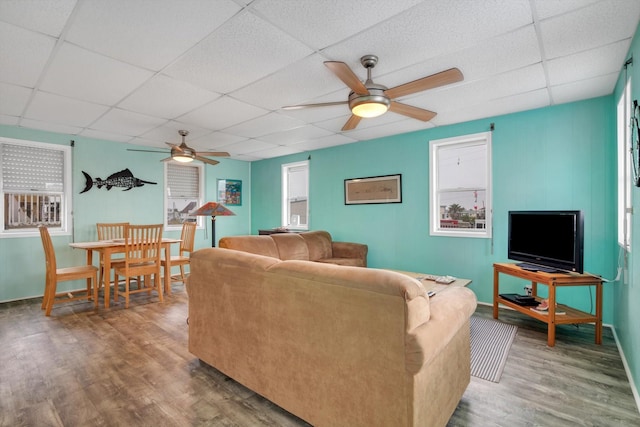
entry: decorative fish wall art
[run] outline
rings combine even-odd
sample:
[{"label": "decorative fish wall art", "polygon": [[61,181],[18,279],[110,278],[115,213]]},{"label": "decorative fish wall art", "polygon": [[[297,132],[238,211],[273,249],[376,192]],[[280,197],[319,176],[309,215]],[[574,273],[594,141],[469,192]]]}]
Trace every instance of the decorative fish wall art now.
[{"label": "decorative fish wall art", "polygon": [[99,189],[105,186],[108,191],[113,187],[121,187],[125,188],[123,191],[131,190],[132,188],[144,186],[146,184],[151,184],[156,185],[156,182],[145,181],[134,177],[131,171],[128,168],[108,176],[105,180],[98,178],[93,180],[91,176],[83,170],[82,172],[85,177],[86,182],[84,190],[80,192],[80,194],[88,191],[95,185]]}]

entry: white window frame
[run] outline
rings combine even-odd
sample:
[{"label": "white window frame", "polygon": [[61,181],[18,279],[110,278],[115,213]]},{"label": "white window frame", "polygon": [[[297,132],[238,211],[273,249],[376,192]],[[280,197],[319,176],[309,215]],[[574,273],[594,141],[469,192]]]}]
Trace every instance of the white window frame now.
[{"label": "white window frame", "polygon": [[[491,132],[479,133],[430,141],[430,180],[429,186],[430,198],[430,235],[437,236],[483,238],[492,238],[492,169],[491,165],[492,153],[491,147],[492,136]],[[438,154],[440,150],[473,145],[484,145],[486,149],[486,182],[480,183],[475,187],[471,188],[441,189],[438,180],[438,170],[440,166],[438,162]],[[485,228],[449,228],[441,227],[440,216],[440,193],[455,191],[475,191],[478,190],[485,190]]]},{"label": "white window frame", "polygon": [[[60,194],[59,190],[50,194],[60,195],[61,199],[60,216],[60,227],[49,227],[49,231],[51,235],[67,235],[71,234],[72,215],[72,184],[71,147],[69,146],[25,140],[0,137],[0,145],[4,144],[34,147],[49,150],[57,150],[63,152],[63,189]],[[5,230],[5,193],[3,184],[2,163],[0,158],[0,238],[28,237],[39,236],[37,225],[31,228],[23,228],[19,229]],[[33,191],[34,194],[44,194],[49,193],[46,191]],[[29,194],[29,191],[25,191],[24,194]]]},{"label": "white window frame", "polygon": [[[186,164],[174,161],[169,161],[165,163],[164,170],[164,182],[165,186],[164,197],[164,228],[169,231],[182,229],[182,223],[178,224],[169,224],[168,219],[169,219],[170,199],[173,199],[170,194],[170,186],[168,174],[169,166],[188,167],[196,168],[198,172],[198,192],[197,203],[193,210],[197,209],[204,204],[204,196],[205,192],[204,183],[204,164],[200,163],[190,163]],[[203,228],[204,221],[204,217],[200,216],[195,216],[197,228]],[[178,199],[181,197],[176,197],[174,198]]]},{"label": "white window frame", "polygon": [[[305,161],[283,164],[281,168],[282,174],[282,194],[281,225],[290,229],[301,230],[309,230],[309,160]],[[291,220],[292,217],[290,200],[289,196],[290,184],[290,176],[293,171],[299,172],[302,167],[306,172],[306,182],[302,184],[305,192],[306,192],[306,223],[303,216],[299,217],[301,221],[297,224]]]},{"label": "white window frame", "polygon": [[631,191],[634,177],[632,169],[632,160],[631,156],[634,155],[632,150],[631,119],[632,114],[631,97],[631,80],[628,78],[617,105],[617,167],[618,171],[617,176],[618,197],[617,204],[617,237],[619,246],[627,251],[631,251],[632,205]]}]

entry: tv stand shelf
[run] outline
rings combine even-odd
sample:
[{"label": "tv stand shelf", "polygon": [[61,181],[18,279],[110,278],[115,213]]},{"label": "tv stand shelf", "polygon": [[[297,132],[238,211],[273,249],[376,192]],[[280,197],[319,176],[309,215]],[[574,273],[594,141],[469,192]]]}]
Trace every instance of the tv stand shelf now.
[{"label": "tv stand shelf", "polygon": [[[556,325],[563,324],[595,323],[595,344],[601,344],[602,338],[602,286],[603,282],[596,277],[586,274],[533,272],[523,269],[514,264],[506,263],[494,263],[494,290],[493,317],[498,320],[499,304],[502,304],[519,312],[548,324],[548,337],[547,344],[552,348],[555,344],[555,333]],[[542,300],[537,294],[537,284],[548,286],[548,292],[549,308],[548,313],[543,313],[532,310],[530,306],[522,306],[509,301],[499,296],[499,273],[532,281],[532,295],[538,300]],[[572,308],[566,305],[560,304],[556,307],[556,288],[562,286],[596,286],[596,311],[595,315]],[[556,311],[566,313],[556,315]]]}]

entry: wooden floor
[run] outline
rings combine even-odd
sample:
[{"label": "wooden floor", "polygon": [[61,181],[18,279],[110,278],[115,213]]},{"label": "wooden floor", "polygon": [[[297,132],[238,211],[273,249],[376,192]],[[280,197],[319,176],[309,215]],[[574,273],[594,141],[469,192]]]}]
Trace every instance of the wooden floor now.
[{"label": "wooden floor", "polygon": [[[78,302],[54,306],[51,318],[46,318],[40,308],[40,300],[0,304],[0,426],[303,426],[307,424],[196,359],[187,349],[187,297],[182,284],[174,284],[173,292],[161,305],[155,296],[136,295],[127,311],[120,302],[110,309],[93,310],[91,303]],[[557,343],[553,349],[546,346],[546,330],[543,324],[514,312],[503,311],[500,319],[519,326],[500,384],[473,378],[449,425],[456,426],[640,426],[640,417],[610,330],[605,329],[602,347],[594,345],[593,326],[566,326],[558,328]],[[478,306],[478,316],[491,317],[490,307]]]}]

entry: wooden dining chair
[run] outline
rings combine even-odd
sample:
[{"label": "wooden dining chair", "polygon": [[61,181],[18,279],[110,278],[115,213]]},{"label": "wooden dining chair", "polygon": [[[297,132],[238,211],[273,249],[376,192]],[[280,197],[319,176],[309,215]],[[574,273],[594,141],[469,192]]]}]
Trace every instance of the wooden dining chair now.
[{"label": "wooden dining chair", "polygon": [[[44,295],[41,308],[45,310],[45,315],[50,316],[53,305],[64,302],[82,300],[84,299],[89,300],[93,299],[95,308],[98,308],[97,279],[97,274],[98,268],[92,265],[87,265],[59,268],[57,266],[55,252],[47,226],[38,226],[45,254],[46,268],[46,273]],[[65,281],[78,280],[86,278],[87,282],[86,289],[61,292],[57,293],[57,283]]]},{"label": "wooden dining chair", "polygon": [[[121,222],[117,223],[96,223],[97,235],[97,240],[106,240],[123,239],[125,226],[129,224],[128,222]],[[110,281],[110,272],[107,273],[109,280],[103,282],[104,278],[104,261],[101,254],[98,287],[102,287],[106,282]],[[120,264],[124,261],[120,253],[111,259],[111,267],[114,271],[120,262]]]},{"label": "wooden dining chair", "polygon": [[[154,225],[125,225],[125,252],[124,262],[115,268],[114,302],[118,302],[119,294],[119,276],[124,277],[125,281],[124,295],[125,301],[125,308],[129,308],[130,295],[146,291],[150,295],[152,290],[157,291],[160,302],[163,302],[163,282],[161,278],[161,246],[163,227],[162,223]],[[131,290],[130,283],[132,277],[144,277],[144,281],[139,281],[137,290]]]},{"label": "wooden dining chair", "polygon": [[[171,256],[170,263],[171,266],[180,266],[180,275],[172,275],[170,271],[166,273],[171,275],[171,276],[171,280],[179,280],[184,283],[186,278],[185,271],[185,265],[190,265],[190,254],[194,249],[194,244],[196,228],[197,224],[194,222],[185,222],[182,226],[181,239],[179,251],[179,255]],[[161,263],[164,269],[166,263],[166,259],[162,259]]]}]

